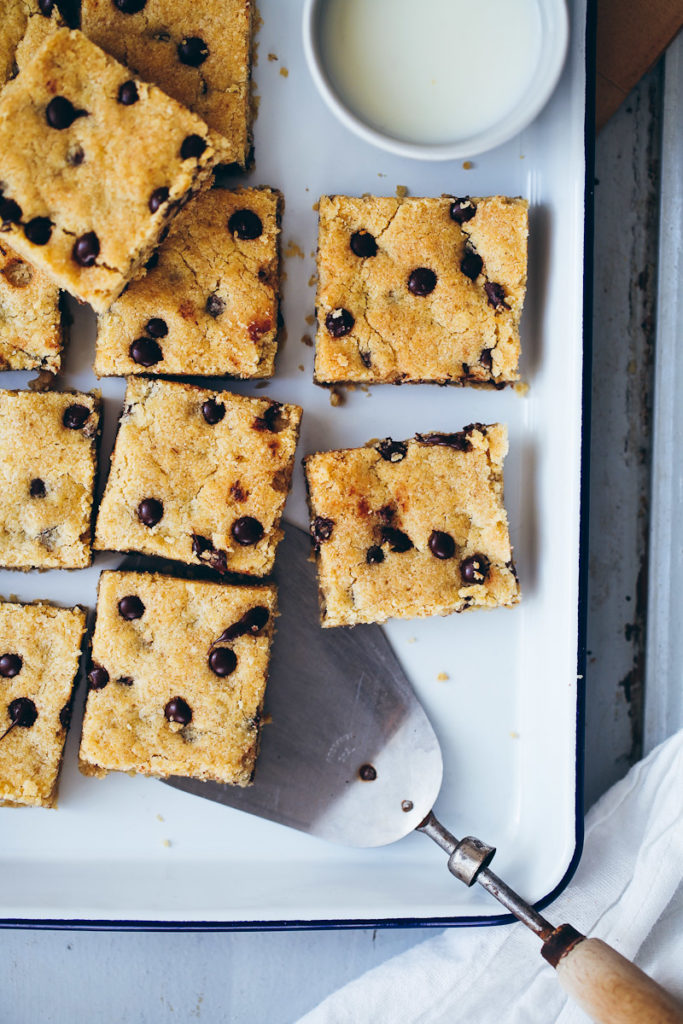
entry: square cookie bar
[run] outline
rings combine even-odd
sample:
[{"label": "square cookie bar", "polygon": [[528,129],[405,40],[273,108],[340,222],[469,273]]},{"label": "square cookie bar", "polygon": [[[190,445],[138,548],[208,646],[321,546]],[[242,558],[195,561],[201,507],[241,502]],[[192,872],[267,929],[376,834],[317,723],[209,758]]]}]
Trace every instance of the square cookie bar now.
[{"label": "square cookie bar", "polygon": [[0,234],[0,370],[31,369],[46,370],[54,374],[59,373],[63,340],[59,290],[46,276],[21,258],[5,243]]},{"label": "square cookie bar", "polygon": [[323,627],[446,614],[470,608],[517,604],[519,589],[513,561],[503,500],[503,461],[508,447],[505,426],[473,424],[454,434],[430,433],[406,441],[380,440],[364,448],[316,453],[305,460],[312,518],[311,530],[317,555]]},{"label": "square cookie bar", "polygon": [[103,312],[149,258],[167,223],[193,194],[210,184],[216,156],[206,124],[155,87],[134,79],[129,70],[113,60],[79,32],[60,29],[49,36],[32,59],[0,95],[0,225],[12,247],[70,293]]},{"label": "square cookie bar", "polygon": [[279,525],[290,484],[301,415],[300,407],[199,388],[188,384],[135,377],[129,380],[109,477],[97,518],[95,548],[157,555],[194,565],[206,564],[218,571],[263,576],[270,572],[282,533]]},{"label": "square cookie bar", "polygon": [[216,132],[222,136],[222,160],[246,166],[251,150],[251,104],[250,89],[252,0],[202,0],[201,4],[170,0],[82,0],[82,30],[97,44],[144,79],[151,82],[196,113]]},{"label": "square cookie bar", "polygon": [[163,777],[177,775],[245,786],[251,782],[258,750],[260,725],[276,608],[275,586],[236,586],[190,581],[149,573],[103,572],[100,579],[89,685],[80,749],[81,772],[101,776],[110,771],[134,772]]},{"label": "square cookie bar", "polygon": [[349,382],[383,383],[429,382],[499,386],[518,380],[519,324],[525,292],[527,265],[528,202],[497,196],[486,198],[393,198],[329,196],[320,199],[319,216],[317,318],[315,380],[322,384]]},{"label": "square cookie bar", "polygon": [[60,608],[40,603],[32,604],[0,603],[0,804],[56,807],[58,778],[71,711],[72,691],[78,668],[86,622],[86,611],[81,608]]},{"label": "square cookie bar", "polygon": [[55,0],[3,0],[0,12],[0,87],[14,75],[19,67],[29,60],[46,37],[63,24]]},{"label": "square cookie bar", "polygon": [[0,566],[27,570],[33,568],[82,568],[91,564],[91,522],[100,429],[100,398],[97,394],[15,391],[0,391],[0,562]]},{"label": "square cookie bar", "polygon": [[230,376],[248,378],[272,376],[277,345],[279,305],[279,247],[281,194],[269,189],[212,190],[199,197],[176,219],[145,277],[132,283],[107,312],[99,317],[95,369],[98,375],[154,374]]}]

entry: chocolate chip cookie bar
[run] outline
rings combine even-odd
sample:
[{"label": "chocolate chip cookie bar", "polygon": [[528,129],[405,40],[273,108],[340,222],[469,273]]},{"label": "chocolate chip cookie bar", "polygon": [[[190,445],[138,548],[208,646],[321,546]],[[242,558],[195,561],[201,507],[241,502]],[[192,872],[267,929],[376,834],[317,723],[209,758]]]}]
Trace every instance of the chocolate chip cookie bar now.
[{"label": "chocolate chip cookie bar", "polygon": [[0,16],[0,87],[16,74],[17,70],[30,58],[45,38],[63,24],[58,8],[54,0],[3,0]]},{"label": "chocolate chip cookie bar", "polygon": [[269,189],[214,189],[198,197],[174,222],[145,277],[132,283],[107,312],[99,317],[95,369],[97,375],[161,374],[235,376],[249,379],[272,376],[278,336],[280,193]]},{"label": "chocolate chip cookie bar", "polygon": [[47,38],[34,57],[0,93],[0,228],[13,248],[63,288],[100,311],[105,311],[150,257],[170,219],[193,194],[210,184],[217,157],[204,122],[153,86],[135,79],[129,70],[112,59],[79,32],[59,29]]},{"label": "chocolate chip cookie bar", "polygon": [[100,428],[100,397],[95,394],[39,393],[27,391],[0,391],[0,566],[17,569],[82,568],[91,564],[91,520]]},{"label": "chocolate chip cookie bar", "polygon": [[200,4],[165,0],[82,0],[82,29],[92,40],[143,79],[154,83],[166,93],[196,113],[221,136],[222,161],[246,166],[251,150],[250,107],[250,66],[252,5],[250,0],[205,0]]},{"label": "chocolate chip cookie bar", "polygon": [[300,407],[208,390],[182,383],[134,377],[129,380],[110,473],[97,518],[95,544],[97,550],[135,551],[188,563],[207,565],[221,573],[232,572],[263,577],[271,570],[282,533],[279,526],[291,478],[301,413]]},{"label": "chocolate chip cookie bar", "polygon": [[344,382],[384,383],[421,382],[499,386],[518,380],[519,326],[526,286],[528,214],[526,200],[495,196],[487,198],[393,198],[329,196],[320,199],[315,380],[323,385]]},{"label": "chocolate chip cookie bar", "polygon": [[56,807],[59,771],[71,712],[72,691],[78,668],[86,622],[86,611],[81,608],[59,608],[43,603],[30,604],[0,603],[0,804]]},{"label": "chocolate chip cookie bar", "polygon": [[40,369],[56,374],[60,370],[63,338],[59,290],[44,274],[19,257],[3,240],[0,234],[0,370],[29,369]]},{"label": "chocolate chip cookie bar", "polygon": [[89,685],[80,749],[81,772],[101,776],[110,771],[134,772],[162,777],[176,775],[244,786],[250,784],[258,751],[261,717],[276,610],[275,586],[235,586],[182,580],[156,574],[108,571],[100,576]]},{"label": "chocolate chip cookie bar", "polygon": [[520,594],[513,562],[503,498],[503,462],[508,446],[505,426],[473,424],[458,432],[419,434],[407,441],[383,440],[372,442],[366,448],[315,453],[305,460],[312,519],[311,529],[318,564],[322,624],[327,627],[435,615],[444,615],[470,608],[517,604]]}]

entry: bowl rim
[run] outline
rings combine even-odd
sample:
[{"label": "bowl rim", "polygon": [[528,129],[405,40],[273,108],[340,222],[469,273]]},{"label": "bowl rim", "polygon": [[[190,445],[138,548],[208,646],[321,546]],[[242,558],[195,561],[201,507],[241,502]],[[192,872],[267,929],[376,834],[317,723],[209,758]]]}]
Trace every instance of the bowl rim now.
[{"label": "bowl rim", "polygon": [[533,75],[519,104],[490,127],[469,137],[446,143],[417,143],[397,138],[374,127],[353,110],[341,99],[325,69],[318,29],[321,10],[329,0],[304,0],[302,23],[303,46],[307,65],[317,89],[327,106],[342,124],[365,141],[394,155],[429,161],[449,160],[475,156],[500,146],[518,134],[538,116],[554,92],[565,64],[569,42],[569,18],[566,0],[535,0],[541,17],[541,34],[540,55]]}]

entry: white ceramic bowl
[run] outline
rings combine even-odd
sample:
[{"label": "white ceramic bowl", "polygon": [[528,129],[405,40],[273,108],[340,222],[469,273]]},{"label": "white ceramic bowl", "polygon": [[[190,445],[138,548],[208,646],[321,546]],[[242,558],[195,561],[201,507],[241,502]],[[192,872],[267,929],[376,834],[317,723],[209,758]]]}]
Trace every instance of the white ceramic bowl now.
[{"label": "white ceramic bowl", "polygon": [[343,124],[363,139],[394,154],[424,160],[447,160],[473,156],[497,147],[519,133],[536,118],[555,90],[565,61],[568,46],[569,28],[566,0],[536,0],[540,21],[541,36],[537,63],[528,85],[519,102],[512,111],[506,109],[496,123],[477,133],[450,142],[427,144],[399,139],[372,126],[347,105],[337,91],[326,69],[321,38],[321,25],[327,0],[305,0],[303,18],[303,44],[308,67],[319,92],[330,109]]}]

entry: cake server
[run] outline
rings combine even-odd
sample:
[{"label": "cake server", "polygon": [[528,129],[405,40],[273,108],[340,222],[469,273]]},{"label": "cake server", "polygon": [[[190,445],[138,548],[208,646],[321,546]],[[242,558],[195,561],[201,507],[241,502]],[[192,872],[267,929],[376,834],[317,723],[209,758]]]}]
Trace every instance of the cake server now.
[{"label": "cake server", "polygon": [[304,531],[288,524],[277,558],[280,615],[272,656],[266,711],[272,719],[264,728],[254,784],[246,788],[182,778],[167,779],[174,788],[346,845],[364,847],[389,845],[417,829],[445,850],[449,872],[468,886],[478,883],[542,940],[541,955],[556,968],[562,985],[596,1021],[611,1024],[683,1024],[683,1008],[641,971],[600,940],[584,937],[568,923],[555,927],[489,869],[496,849],[472,836],[457,840],[431,812],[441,786],[443,767],[439,742],[380,626],[324,630],[320,627],[315,567],[309,560],[310,540]]}]

